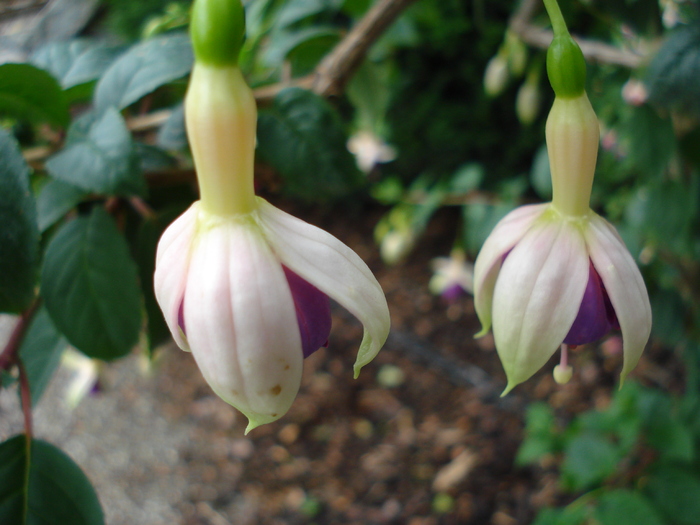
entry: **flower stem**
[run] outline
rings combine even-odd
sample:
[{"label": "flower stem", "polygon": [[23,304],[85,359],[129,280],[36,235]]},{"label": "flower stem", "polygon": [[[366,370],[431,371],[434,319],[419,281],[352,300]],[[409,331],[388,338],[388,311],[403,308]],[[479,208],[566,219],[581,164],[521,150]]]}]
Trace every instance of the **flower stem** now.
[{"label": "flower stem", "polygon": [[544,2],[546,9],[551,21],[554,34],[556,36],[568,34],[568,29],[557,0],[544,0]]}]

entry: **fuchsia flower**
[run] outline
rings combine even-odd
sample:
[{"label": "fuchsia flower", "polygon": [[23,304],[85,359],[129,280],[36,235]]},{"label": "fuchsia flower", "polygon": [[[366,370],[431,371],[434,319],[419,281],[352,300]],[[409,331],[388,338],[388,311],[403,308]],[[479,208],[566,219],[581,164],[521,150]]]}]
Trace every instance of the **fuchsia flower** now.
[{"label": "fuchsia flower", "polygon": [[346,308],[364,324],[364,335],[355,365],[355,375],[376,356],[388,336],[390,320],[386,300],[378,282],[359,256],[333,236],[280,210],[254,194],[253,185],[255,139],[257,115],[255,100],[236,63],[242,39],[243,10],[239,0],[196,0],[191,27],[196,59],[185,103],[187,130],[197,172],[201,198],[166,229],[158,245],[154,284],[156,296],[176,343],[183,349],[191,351],[203,375],[216,394],[245,414],[250,421],[246,431],[284,416],[299,390],[304,358],[327,344],[331,325],[329,296]]},{"label": "fuchsia flower", "polygon": [[567,345],[580,345],[598,340],[615,327],[622,331],[624,360],[621,382],[637,363],[649,337],[651,328],[651,310],[645,285],[638,268],[613,226],[590,209],[589,204],[599,140],[598,121],[583,88],[583,82],[570,82],[578,71],[570,69],[565,77],[551,79],[557,95],[547,122],[546,135],[553,186],[552,203],[527,206],[516,209],[499,222],[483,246],[474,266],[475,307],[482,325],[481,336],[492,327],[496,346],[508,379],[505,393],[529,378],[548,361],[558,348],[562,347],[562,363],[554,369],[557,382],[568,382],[572,372],[567,360]]}]

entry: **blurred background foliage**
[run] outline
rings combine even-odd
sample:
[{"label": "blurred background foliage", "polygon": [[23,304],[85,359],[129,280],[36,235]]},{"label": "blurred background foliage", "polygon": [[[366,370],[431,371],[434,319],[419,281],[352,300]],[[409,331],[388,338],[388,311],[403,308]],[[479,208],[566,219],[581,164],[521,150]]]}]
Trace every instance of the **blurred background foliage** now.
[{"label": "blurred background foliage", "polygon": [[[547,20],[539,2],[527,0],[419,0],[411,4],[374,45],[347,85],[321,95],[310,87],[322,61],[376,2],[369,0],[247,0],[247,38],[240,63],[260,102],[258,189],[322,206],[377,201],[386,210],[374,233],[385,261],[392,265],[410,257],[434,214],[445,207],[454,218],[454,260],[466,271],[494,224],[516,205],[547,200],[552,195],[544,138],[546,116],[553,97],[543,70]],[[197,196],[184,127],[182,103],[192,56],[186,33],[190,2],[163,0],[106,0],[98,2],[86,27],[59,41],[26,40],[18,49],[26,58],[0,65],[0,117],[5,131],[0,137],[0,224],[5,233],[0,271],[0,308],[10,312],[25,311],[35,300],[37,283],[43,300],[20,350],[37,397],[57,364],[56,354],[69,343],[91,357],[109,360],[124,356],[144,334],[152,350],[169,336],[151,291],[155,246],[162,229]],[[532,406],[518,462],[558,467],[564,488],[581,497],[563,509],[543,511],[536,523],[698,523],[700,492],[699,436],[700,284],[700,2],[687,0],[574,0],[560,2],[572,34],[590,44],[582,46],[588,57],[588,94],[601,122],[601,147],[591,206],[614,222],[643,271],[653,304],[653,341],[675,351],[686,363],[686,387],[682,394],[629,385],[606,410],[586,413],[569,422],[558,421],[549,407]],[[10,455],[24,452],[8,441],[0,451]],[[468,278],[459,285],[470,292]]]}]

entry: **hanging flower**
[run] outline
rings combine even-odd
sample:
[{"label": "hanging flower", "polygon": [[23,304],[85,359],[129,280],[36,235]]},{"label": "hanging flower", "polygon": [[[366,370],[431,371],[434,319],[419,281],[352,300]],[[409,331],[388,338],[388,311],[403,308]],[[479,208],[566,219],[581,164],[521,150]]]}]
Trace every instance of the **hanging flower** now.
[{"label": "hanging flower", "polygon": [[505,394],[538,371],[561,346],[563,359],[555,369],[555,379],[559,382],[569,381],[572,371],[568,363],[567,346],[576,346],[598,340],[615,327],[622,331],[624,363],[621,378],[622,382],[638,361],[651,331],[651,310],[644,282],[638,268],[613,226],[590,209],[589,204],[599,140],[598,121],[584,90],[585,66],[580,50],[563,27],[554,21],[555,39],[548,55],[548,71],[556,97],[547,122],[546,133],[553,187],[553,201],[548,204],[526,206],[516,209],[499,222],[483,246],[475,264],[475,307],[482,325],[481,336],[493,328],[495,344],[508,378]]},{"label": "hanging flower", "polygon": [[191,27],[196,59],[185,103],[187,130],[197,172],[201,198],[165,230],[158,247],[154,283],[156,296],[175,341],[181,348],[191,351],[203,375],[216,394],[245,414],[249,421],[247,432],[259,425],[276,420],[286,413],[300,388],[303,359],[327,343],[331,325],[329,296],[346,308],[364,324],[364,335],[355,366],[355,375],[375,357],[389,334],[389,313],[383,291],[367,266],[353,251],[331,235],[280,210],[253,194],[253,175],[256,123],[256,102],[237,65],[243,11],[239,0],[222,1],[196,0]]}]

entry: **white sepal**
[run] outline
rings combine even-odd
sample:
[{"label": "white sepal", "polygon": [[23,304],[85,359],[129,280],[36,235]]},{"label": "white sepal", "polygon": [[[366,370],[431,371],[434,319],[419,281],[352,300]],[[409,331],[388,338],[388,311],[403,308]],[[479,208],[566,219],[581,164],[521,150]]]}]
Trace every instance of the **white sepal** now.
[{"label": "white sepal", "polygon": [[482,330],[475,337],[480,337],[486,334],[491,327],[493,294],[502,261],[503,256],[518,243],[530,228],[534,222],[547,208],[548,204],[522,206],[512,211],[499,221],[483,245],[476,260],[474,270],[474,286],[475,308],[482,326]]},{"label": "white sepal", "polygon": [[203,375],[216,394],[242,412],[250,420],[246,432],[260,425],[274,421],[287,412],[299,389],[303,364],[301,341],[292,295],[281,267],[251,215],[219,218],[200,212],[200,229],[192,255],[184,307],[184,316],[188,339],[194,356]]},{"label": "white sepal", "polygon": [[571,221],[542,219],[535,224],[512,250],[502,265],[494,291],[493,306],[493,329],[496,347],[507,375],[508,383],[504,395],[518,384],[526,380],[544,365],[559,347],[574,322],[587,285],[589,270],[589,261],[584,241],[578,225]]},{"label": "white sepal", "polygon": [[619,322],[622,334],[624,362],[620,378],[621,385],[629,373],[637,364],[650,336],[652,321],[651,309],[645,284],[637,265],[613,226],[600,216],[592,214],[589,227],[585,230],[585,239],[592,262],[604,285]]},{"label": "white sepal", "polygon": [[363,324],[364,334],[354,367],[355,377],[359,374],[360,369],[374,359],[388,337],[390,326],[390,316],[385,296],[378,282],[368,267],[356,253],[332,235],[284,212],[258,197],[259,206],[258,210],[259,222],[274,251],[283,264],[348,310]]}]

